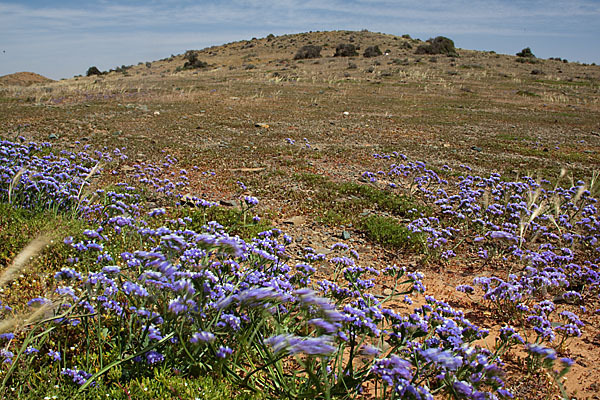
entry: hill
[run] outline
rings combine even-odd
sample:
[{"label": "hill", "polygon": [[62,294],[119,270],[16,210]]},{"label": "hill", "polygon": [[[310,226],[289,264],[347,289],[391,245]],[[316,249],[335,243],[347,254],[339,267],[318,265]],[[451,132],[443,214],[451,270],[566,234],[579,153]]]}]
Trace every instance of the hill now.
[{"label": "hill", "polygon": [[30,72],[20,72],[16,73],[0,76],[0,86],[7,86],[11,85],[16,86],[29,86],[35,84],[43,84],[52,82],[54,81],[50,79],[38,74]]}]

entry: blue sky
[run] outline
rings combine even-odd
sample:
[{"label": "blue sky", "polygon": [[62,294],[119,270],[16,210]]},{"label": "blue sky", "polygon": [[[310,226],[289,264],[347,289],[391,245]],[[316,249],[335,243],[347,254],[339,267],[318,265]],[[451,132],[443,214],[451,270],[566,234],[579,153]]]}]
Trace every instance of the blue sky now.
[{"label": "blue sky", "polygon": [[120,65],[136,64],[141,61],[152,61],[185,51],[255,37],[320,30],[367,30],[401,35],[406,33],[421,39],[442,35],[452,38],[457,47],[480,50],[493,50],[499,53],[513,54],[525,47],[530,47],[538,57],[560,57],[575,61],[600,64],[600,0],[484,0],[272,0],[194,1],[182,0],[146,1],[84,0],[50,1],[38,0],[8,1],[0,0],[0,75],[21,71],[35,72],[54,79],[67,78],[83,73],[93,64],[104,70]]}]

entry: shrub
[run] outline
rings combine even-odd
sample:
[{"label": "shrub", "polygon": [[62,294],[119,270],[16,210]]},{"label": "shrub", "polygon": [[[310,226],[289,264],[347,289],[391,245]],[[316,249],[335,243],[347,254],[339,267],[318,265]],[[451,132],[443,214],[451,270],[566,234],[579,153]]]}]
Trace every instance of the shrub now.
[{"label": "shrub", "polygon": [[183,68],[184,70],[191,69],[205,68],[209,65],[207,63],[198,59],[198,55],[197,52],[191,50],[187,50],[183,58],[188,61],[184,62]]},{"label": "shrub", "polygon": [[367,58],[371,57],[375,57],[380,56],[383,54],[377,45],[374,46],[370,46],[366,48],[363,54],[363,56]]},{"label": "shrub", "polygon": [[427,40],[427,43],[421,45],[416,49],[415,54],[444,54],[453,57],[457,57],[458,55],[455,48],[454,43],[451,39],[441,36],[435,37],[437,38]]},{"label": "shrub", "polygon": [[356,46],[352,44],[343,44],[343,43],[337,45],[336,50],[334,57],[349,57],[356,56],[358,55]]},{"label": "shrub", "polygon": [[321,55],[320,53],[322,48],[321,46],[313,45],[305,45],[300,48],[297,52],[294,57],[295,60],[304,59],[318,58],[322,56]]},{"label": "shrub", "polygon": [[525,57],[517,57],[516,60],[516,62],[520,63],[537,64],[540,62],[537,58]]},{"label": "shrub", "polygon": [[535,55],[534,55],[529,47],[523,48],[520,52],[516,53],[516,56],[520,57],[531,58],[535,58]]},{"label": "shrub", "polygon": [[89,68],[86,73],[86,76],[100,75],[104,74],[95,66],[93,66]]}]

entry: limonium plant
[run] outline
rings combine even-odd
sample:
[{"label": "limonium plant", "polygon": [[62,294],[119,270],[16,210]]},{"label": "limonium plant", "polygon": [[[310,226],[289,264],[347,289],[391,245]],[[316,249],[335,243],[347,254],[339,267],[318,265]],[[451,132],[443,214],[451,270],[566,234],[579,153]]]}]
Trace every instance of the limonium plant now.
[{"label": "limonium plant", "polygon": [[[294,262],[287,248],[293,239],[279,229],[266,230],[248,241],[229,234],[224,226],[209,220],[199,229],[190,229],[191,221],[171,206],[145,209],[139,190],[153,190],[175,205],[187,183],[187,171],[177,170],[177,160],[168,154],[162,164],[136,164],[134,181],[117,183],[109,190],[91,189],[91,178],[103,169],[97,165],[125,159],[121,153],[56,152],[49,144],[2,142],[0,198],[16,207],[50,208],[86,219],[87,229],[63,240],[70,249],[69,265],[58,268],[52,279],[53,292],[29,301],[30,307],[50,307],[45,318],[22,327],[3,340],[2,392],[25,376],[27,370],[55,367],[57,379],[84,392],[94,385],[141,376],[160,366],[190,377],[206,372],[233,382],[237,387],[279,398],[351,398],[368,394],[378,398],[431,399],[435,396],[478,399],[512,397],[505,386],[503,357],[512,347],[528,345],[532,369],[552,366],[540,344],[563,346],[570,337],[579,336],[584,326],[577,315],[541,298],[548,292],[578,304],[584,296],[598,295],[596,210],[590,190],[556,188],[544,192],[530,177],[523,182],[505,183],[497,177],[461,177],[455,187],[420,162],[391,165],[389,173],[365,173],[375,185],[380,174],[395,178],[391,190],[406,191],[441,210],[435,217],[420,215],[408,225],[415,232],[424,233],[427,247],[440,250],[440,257],[451,258],[460,244],[458,237],[471,235],[473,245],[501,257],[523,259],[524,269],[507,277],[478,278],[474,283],[491,308],[508,309],[514,317],[501,330],[493,350],[474,344],[490,334],[447,303],[427,294],[422,273],[393,265],[382,270],[362,265],[359,254],[345,243],[334,244],[328,257],[305,247],[303,260]],[[375,289],[377,278],[393,281],[391,294],[382,297]],[[243,199],[244,215],[260,203],[257,198],[247,194]],[[327,277],[318,276],[314,265],[327,262],[333,272]],[[571,364],[567,359],[555,378],[563,378]],[[475,296],[476,288],[464,284],[459,290]],[[558,212],[543,208],[560,198]],[[195,199],[203,208],[216,205]],[[379,158],[407,158],[398,154]]]}]

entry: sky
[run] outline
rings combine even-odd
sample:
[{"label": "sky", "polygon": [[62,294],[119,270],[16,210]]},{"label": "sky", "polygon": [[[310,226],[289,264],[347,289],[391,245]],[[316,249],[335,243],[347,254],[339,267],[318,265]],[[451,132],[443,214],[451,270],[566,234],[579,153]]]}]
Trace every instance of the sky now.
[{"label": "sky", "polygon": [[234,0],[230,1],[152,0],[32,0],[10,1],[0,0],[0,75],[23,71],[35,72],[53,79],[69,78],[86,72],[92,64],[104,71],[118,66],[156,60],[195,49],[268,35],[330,30],[363,30],[400,35],[407,34],[424,40],[440,35],[453,39],[457,48],[479,50],[492,50],[498,53],[513,54],[528,46],[540,58],[559,57],[574,61],[600,64],[600,0],[310,0]]}]

